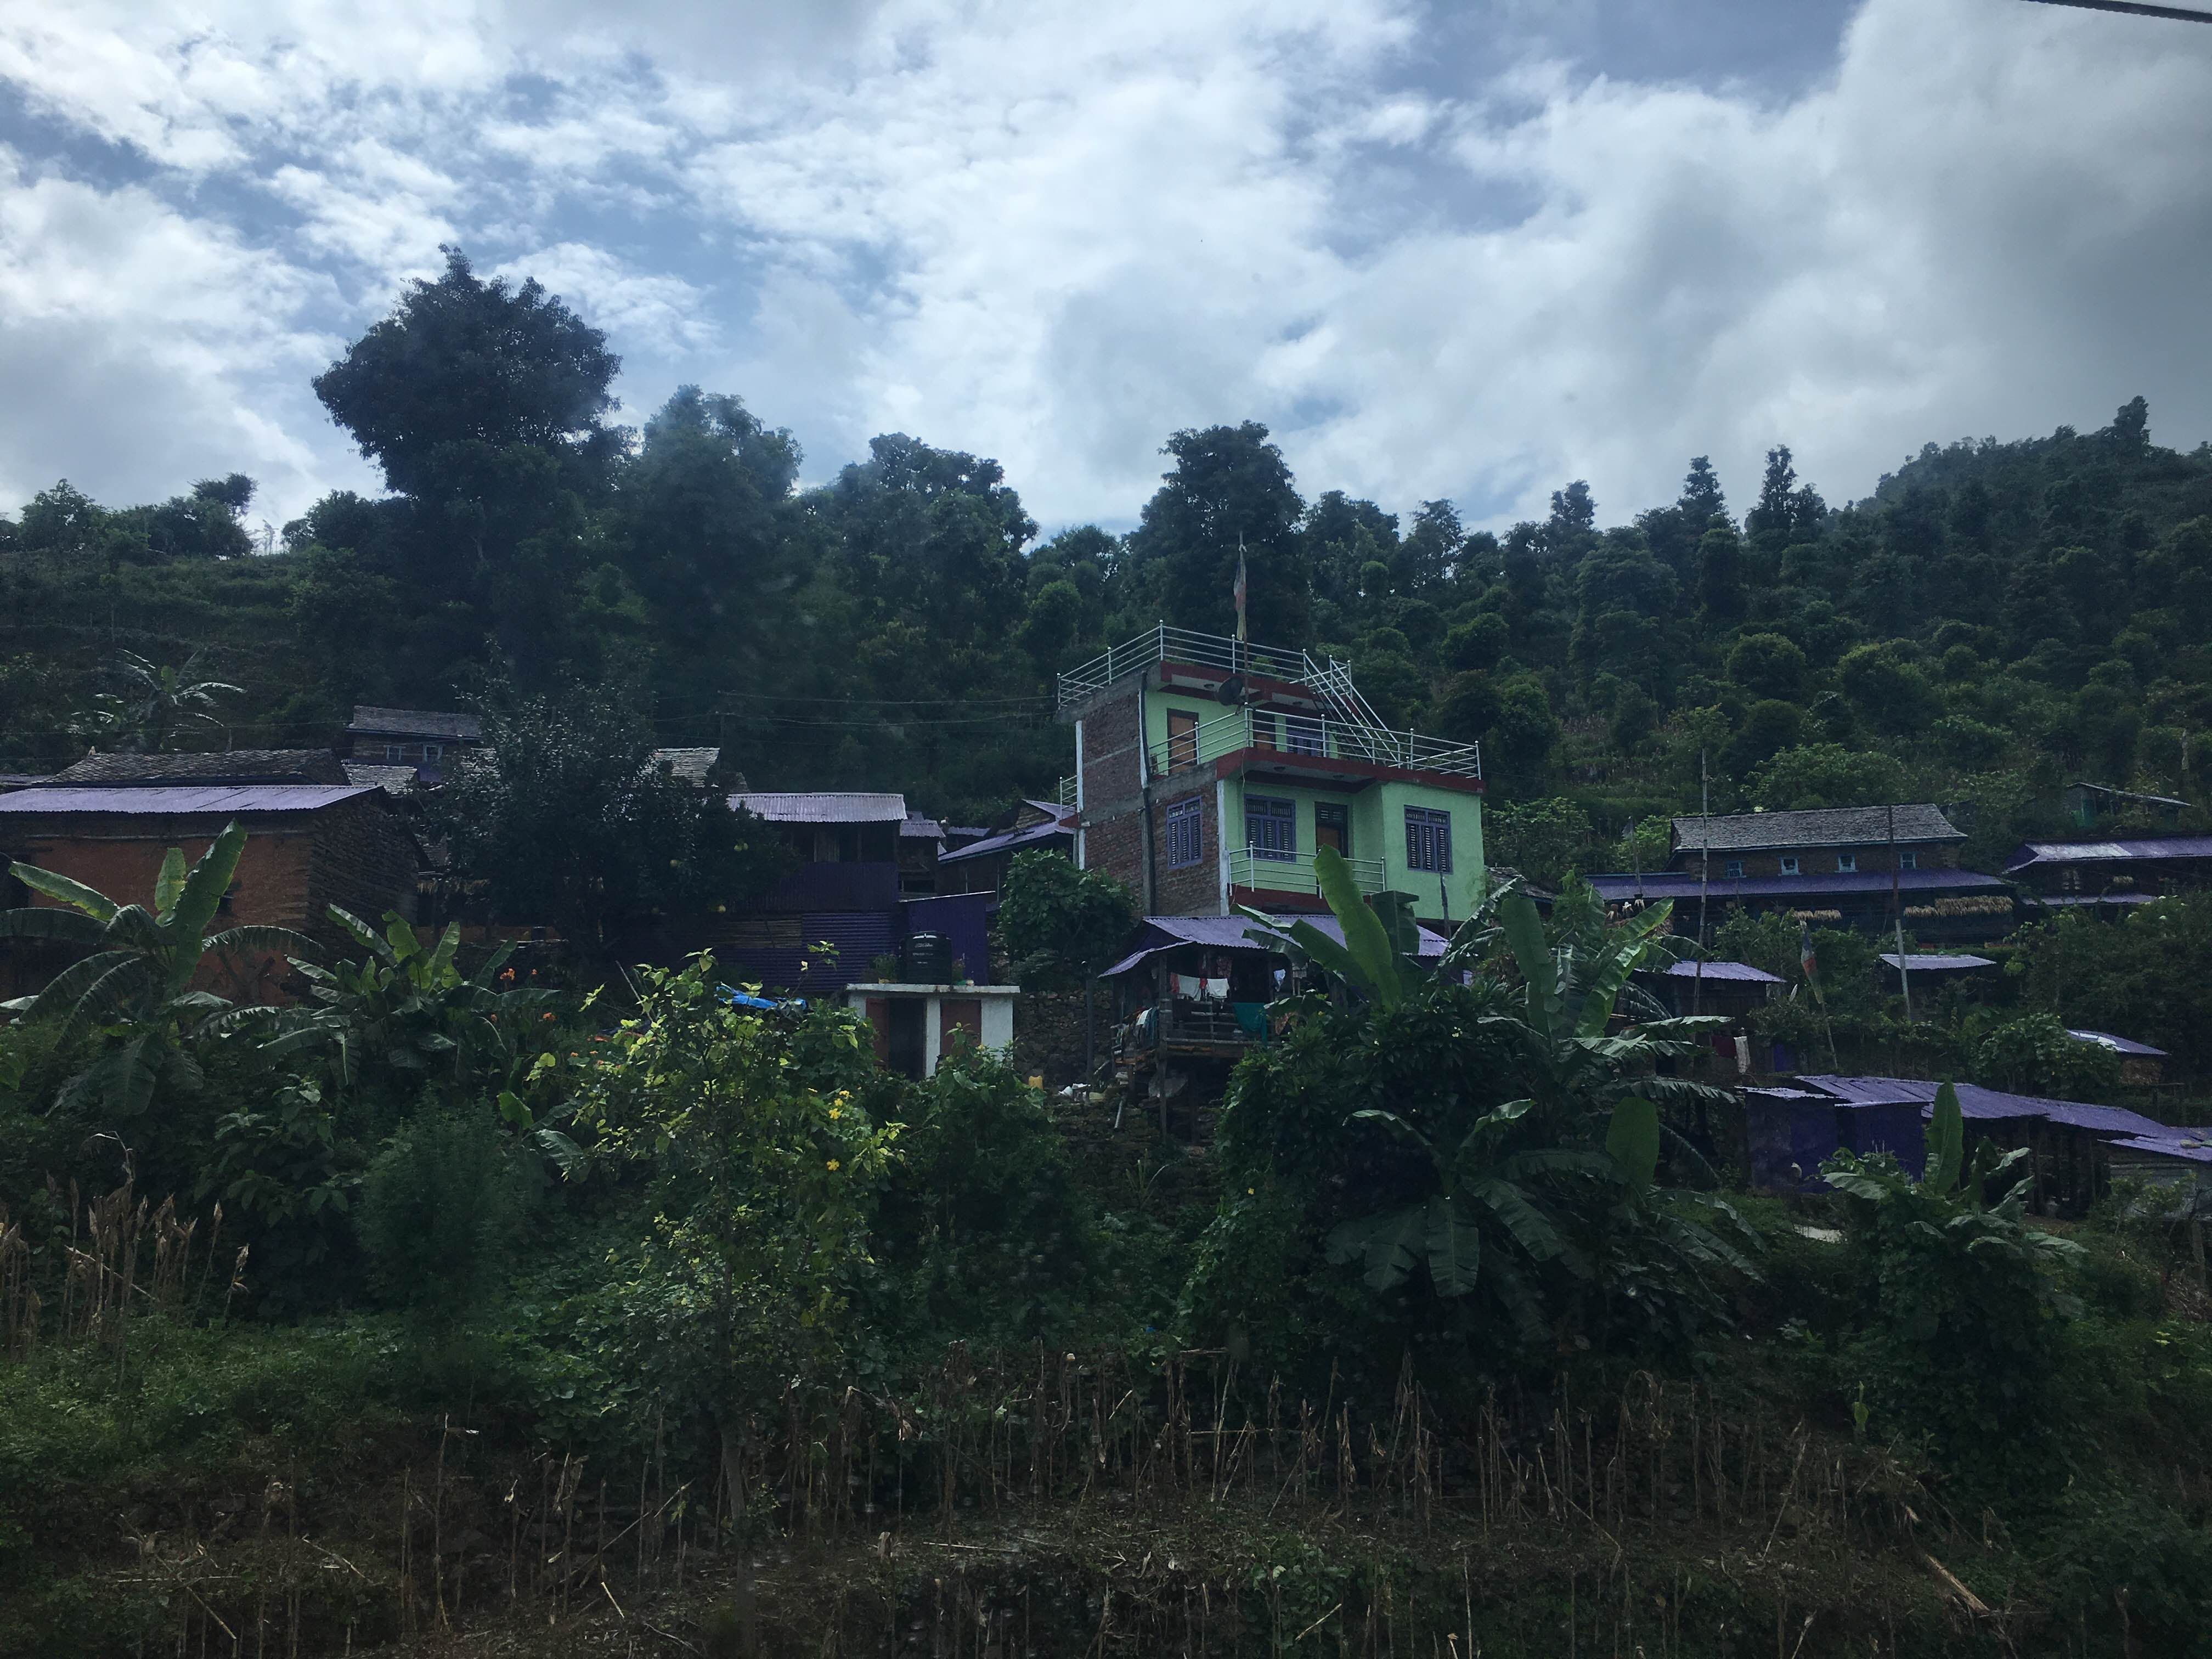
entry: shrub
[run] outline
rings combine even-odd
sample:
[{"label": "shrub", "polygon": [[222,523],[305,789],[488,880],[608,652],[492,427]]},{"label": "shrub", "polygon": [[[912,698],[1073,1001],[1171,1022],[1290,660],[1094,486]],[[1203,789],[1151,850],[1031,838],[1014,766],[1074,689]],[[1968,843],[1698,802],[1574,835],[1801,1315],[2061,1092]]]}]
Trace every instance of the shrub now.
[{"label": "shrub", "polygon": [[491,1291],[510,1257],[518,1210],[518,1186],[499,1128],[487,1118],[440,1110],[423,1113],[399,1128],[370,1165],[362,1183],[359,1231],[377,1290],[388,1304],[420,1309],[441,1323],[458,1318]]}]

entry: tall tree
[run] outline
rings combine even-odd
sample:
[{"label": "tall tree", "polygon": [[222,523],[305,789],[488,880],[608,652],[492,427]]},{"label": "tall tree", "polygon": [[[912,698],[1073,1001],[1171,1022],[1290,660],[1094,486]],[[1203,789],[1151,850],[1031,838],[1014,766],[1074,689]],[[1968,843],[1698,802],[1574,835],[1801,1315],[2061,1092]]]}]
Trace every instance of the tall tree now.
[{"label": "tall tree", "polygon": [[1170,624],[1218,633],[1234,630],[1233,589],[1241,544],[1248,563],[1250,632],[1255,641],[1290,646],[1304,642],[1310,624],[1310,562],[1296,531],[1304,511],[1286,463],[1261,422],[1246,422],[1174,433],[1164,449],[1176,465],[1145,508],[1130,544],[1133,558],[1158,570],[1159,596]]},{"label": "tall tree", "polygon": [[380,464],[392,489],[410,495],[435,494],[456,483],[455,473],[483,466],[485,453],[519,446],[553,452],[611,451],[614,435],[604,421],[616,403],[609,388],[621,365],[600,331],[589,325],[533,278],[511,290],[503,278],[484,283],[459,249],[447,246],[443,276],[410,283],[394,314],[375,324],[313,384],[335,422],[352,434],[362,453]]}]

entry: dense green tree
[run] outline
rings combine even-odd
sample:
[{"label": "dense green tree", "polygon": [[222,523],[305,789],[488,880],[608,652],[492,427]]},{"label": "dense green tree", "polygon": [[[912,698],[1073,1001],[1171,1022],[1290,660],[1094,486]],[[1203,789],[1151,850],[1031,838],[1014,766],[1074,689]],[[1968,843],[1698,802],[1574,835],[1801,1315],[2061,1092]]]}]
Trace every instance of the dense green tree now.
[{"label": "dense green tree", "polygon": [[1247,564],[1250,635],[1256,642],[1291,645],[1309,638],[1311,562],[1297,528],[1305,514],[1286,463],[1263,424],[1246,422],[1174,433],[1163,450],[1176,464],[1143,511],[1139,526],[1130,538],[1129,556],[1140,567],[1154,567],[1164,612],[1177,625],[1227,635],[1234,629],[1233,588],[1241,550]]},{"label": "dense green tree", "polygon": [[1803,685],[1808,665],[1805,652],[1788,636],[1773,633],[1749,633],[1741,635],[1730,650],[1726,662],[1729,678],[1747,690],[1761,696],[1789,700],[1797,697]]},{"label": "dense green tree", "polygon": [[376,324],[313,382],[317,396],[398,492],[417,496],[446,495],[494,465],[500,452],[520,447],[560,453],[611,454],[614,435],[604,421],[616,404],[611,388],[621,360],[607,349],[605,337],[532,278],[512,290],[503,278],[483,282],[459,248],[446,248],[446,270],[435,281],[418,279],[409,285],[394,315]]}]

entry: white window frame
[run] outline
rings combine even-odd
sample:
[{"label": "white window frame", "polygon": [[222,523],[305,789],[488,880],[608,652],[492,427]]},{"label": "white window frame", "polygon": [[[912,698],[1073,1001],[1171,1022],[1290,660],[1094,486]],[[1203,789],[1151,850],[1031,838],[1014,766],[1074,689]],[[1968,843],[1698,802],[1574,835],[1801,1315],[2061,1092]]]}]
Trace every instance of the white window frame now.
[{"label": "white window frame", "polygon": [[1850,853],[1838,854],[1837,861],[1837,873],[1856,873],[1856,854]]},{"label": "white window frame", "polygon": [[1800,860],[1795,856],[1784,856],[1779,859],[1780,873],[1785,876],[1796,876],[1801,873]]}]

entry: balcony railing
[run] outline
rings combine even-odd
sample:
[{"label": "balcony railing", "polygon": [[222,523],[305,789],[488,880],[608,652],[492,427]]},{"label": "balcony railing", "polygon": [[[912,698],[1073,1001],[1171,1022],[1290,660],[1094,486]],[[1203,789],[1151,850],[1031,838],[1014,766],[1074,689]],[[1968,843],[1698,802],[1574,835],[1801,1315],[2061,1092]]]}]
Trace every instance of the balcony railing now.
[{"label": "balcony railing", "polygon": [[[1314,870],[1314,854],[1301,854],[1285,856],[1248,847],[1229,854],[1229,880],[1233,888],[1319,896],[1319,890]],[[1360,893],[1376,896],[1384,890],[1386,872],[1383,860],[1354,858],[1346,860]]]},{"label": "balcony railing", "polygon": [[1133,1023],[1120,1048],[1122,1054],[1139,1054],[1164,1046],[1182,1044],[1251,1045],[1265,1040],[1262,1030],[1252,1029],[1238,1019],[1233,1004],[1172,999],[1158,1003]]},{"label": "balcony railing", "polygon": [[1479,744],[1458,744],[1412,732],[1355,724],[1316,716],[1243,708],[1220,715],[1151,749],[1151,765],[1155,775],[1165,775],[1246,749],[1272,750],[1290,757],[1318,759],[1349,759],[1478,779],[1482,775]]},{"label": "balcony railing", "polygon": [[1253,672],[1289,681],[1302,681],[1320,672],[1321,667],[1307,653],[1240,641],[1233,638],[1159,625],[1141,635],[1059,676],[1059,702],[1063,706],[1093,694],[1132,672],[1160,661],[1175,661],[1234,672]]}]

